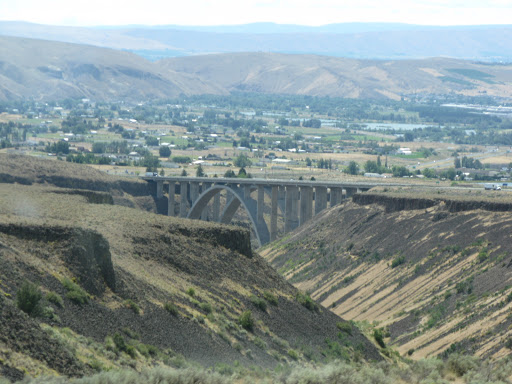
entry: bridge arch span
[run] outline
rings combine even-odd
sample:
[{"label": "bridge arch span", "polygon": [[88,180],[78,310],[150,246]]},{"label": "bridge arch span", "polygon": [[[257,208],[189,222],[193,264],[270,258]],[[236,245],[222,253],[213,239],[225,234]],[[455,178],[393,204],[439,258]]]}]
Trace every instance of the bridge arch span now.
[{"label": "bridge arch span", "polygon": [[230,192],[234,198],[231,201],[227,203],[220,220],[222,223],[229,224],[240,204],[248,214],[252,227],[253,228],[260,246],[270,241],[270,235],[269,230],[264,220],[258,220],[257,215],[257,202],[253,199],[249,197],[245,197],[244,189],[236,186],[230,185],[215,184],[202,193],[193,203],[186,218],[195,219],[200,219],[203,211],[211,200],[215,195],[224,191]]}]

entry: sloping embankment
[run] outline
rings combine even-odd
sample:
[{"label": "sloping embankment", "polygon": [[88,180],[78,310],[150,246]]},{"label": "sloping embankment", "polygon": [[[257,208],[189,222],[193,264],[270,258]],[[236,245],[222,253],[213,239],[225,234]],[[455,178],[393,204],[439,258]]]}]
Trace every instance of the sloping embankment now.
[{"label": "sloping embankment", "polygon": [[501,356],[509,353],[504,341],[512,338],[512,317],[508,316],[512,306],[511,278],[512,274],[512,204],[505,201],[462,197],[444,196],[423,197],[388,195],[381,193],[365,193],[354,195],[353,200],[324,212],[289,236],[273,244],[263,252],[264,257],[290,281],[300,288],[308,291],[325,306],[345,318],[375,322],[387,330],[391,341],[402,354],[410,353],[415,357],[439,354],[445,351],[464,351],[484,355]]}]

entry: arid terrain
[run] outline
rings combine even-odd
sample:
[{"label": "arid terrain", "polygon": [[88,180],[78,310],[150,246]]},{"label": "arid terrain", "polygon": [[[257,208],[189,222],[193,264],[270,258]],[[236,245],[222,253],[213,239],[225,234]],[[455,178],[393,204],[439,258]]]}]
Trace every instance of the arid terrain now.
[{"label": "arid terrain", "polygon": [[387,341],[403,355],[418,358],[454,352],[475,354],[480,356],[497,358],[510,355],[512,293],[510,281],[512,257],[511,226],[512,199],[499,191],[456,191],[440,190],[431,192],[404,188],[396,191],[386,188],[379,191],[357,194],[354,198],[315,217],[312,221],[288,236],[268,246],[262,254],[275,268],[298,287],[308,292],[325,307],[345,318],[381,327],[388,337]]},{"label": "arid terrain", "polygon": [[209,94],[226,95],[232,92],[251,92],[281,95],[299,95],[400,100],[403,96],[429,94],[457,94],[471,96],[487,96],[510,97],[512,76],[510,65],[481,63],[456,59],[442,58],[415,60],[362,60],[314,55],[297,55],[274,53],[230,53],[167,59],[151,62],[135,54],[123,51],[92,46],[24,38],[0,36],[0,100],[17,100],[28,98],[35,100],[61,100],[67,98],[89,98],[98,101],[135,101],[173,98],[183,95]]},{"label": "arid terrain", "polygon": [[[146,182],[114,178],[86,166],[19,156],[0,155],[0,374],[13,380],[28,375],[63,375],[80,376],[114,368],[142,368],[157,365],[176,367],[194,363],[208,367],[224,364],[272,368],[287,361],[318,362],[336,358],[351,360],[382,360],[378,348],[349,323],[316,304],[287,282],[250,248],[249,232],[240,228],[168,217],[147,211],[154,203],[145,192]],[[27,282],[34,284],[43,294],[40,311],[30,316],[19,309],[20,292]],[[351,329],[340,330],[342,323]]]}]

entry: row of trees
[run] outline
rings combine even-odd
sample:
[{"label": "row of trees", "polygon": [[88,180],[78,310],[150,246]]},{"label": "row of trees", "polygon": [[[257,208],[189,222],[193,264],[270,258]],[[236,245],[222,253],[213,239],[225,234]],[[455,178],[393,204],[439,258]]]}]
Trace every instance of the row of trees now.
[{"label": "row of trees", "polygon": [[476,159],[469,157],[463,156],[462,159],[458,157],[455,158],[454,163],[455,168],[462,168],[479,169],[483,169],[484,167],[482,163],[477,159]]}]

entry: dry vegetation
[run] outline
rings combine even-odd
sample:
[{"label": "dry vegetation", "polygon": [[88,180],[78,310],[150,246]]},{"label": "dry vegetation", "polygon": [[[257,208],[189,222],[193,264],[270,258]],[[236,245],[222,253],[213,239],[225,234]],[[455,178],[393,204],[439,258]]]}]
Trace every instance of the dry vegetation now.
[{"label": "dry vegetation", "polygon": [[507,193],[484,191],[439,190],[429,193],[424,190],[386,190],[379,192],[355,195],[354,202],[348,202],[317,217],[309,224],[265,249],[262,253],[287,279],[342,317],[367,324],[369,332],[375,327],[384,330],[386,343],[392,344],[402,356],[417,358],[455,352],[471,353],[480,356],[498,358],[511,354],[508,342],[512,335],[510,275],[509,270],[512,256],[511,221],[512,200]]},{"label": "dry vegetation", "polygon": [[[284,280],[258,255],[251,251],[248,231],[218,224],[167,217],[112,203],[140,200],[126,191],[139,193],[139,184],[100,175],[97,184],[103,187],[100,192],[81,189],[88,183],[93,190],[96,171],[72,164],[63,177],[53,167],[71,165],[53,161],[37,163],[18,157],[1,157],[0,170],[4,182],[0,186],[0,341],[0,374],[16,380],[26,374],[32,376],[61,374],[79,376],[109,369],[130,368],[140,371],[152,365],[189,366],[195,362],[208,366],[237,363],[242,367],[254,366],[269,368],[295,361],[318,362],[335,359],[360,360],[382,359],[376,347],[356,330],[340,340],[337,324],[340,319],[328,311],[312,307],[309,301],[299,301],[298,291]],[[29,316],[18,309],[14,303],[25,281],[32,282],[42,293],[41,308]],[[61,359],[52,360],[52,350],[46,350],[45,345],[50,341],[60,346]],[[34,345],[25,337],[39,334]],[[14,328],[12,315],[21,323]],[[30,167],[38,167],[37,173],[31,174]]]}]

